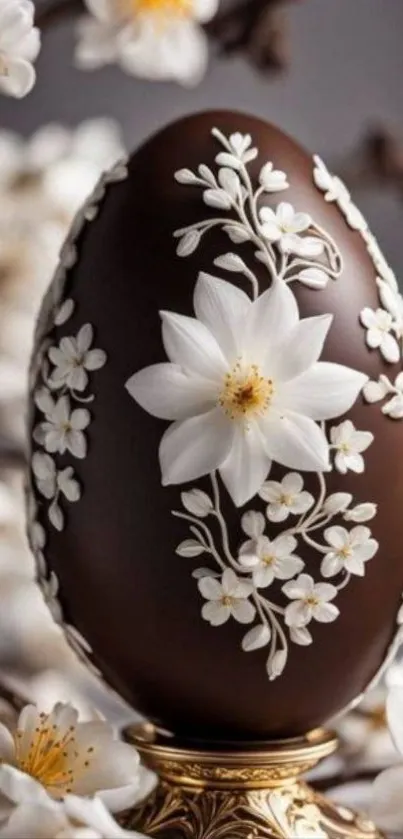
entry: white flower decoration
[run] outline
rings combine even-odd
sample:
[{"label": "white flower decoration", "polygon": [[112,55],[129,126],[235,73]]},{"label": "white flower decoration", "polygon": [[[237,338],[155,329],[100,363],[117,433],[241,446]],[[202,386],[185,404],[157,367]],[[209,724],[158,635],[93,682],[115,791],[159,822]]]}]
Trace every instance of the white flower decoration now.
[{"label": "white flower decoration", "polygon": [[[48,510],[48,516],[54,527],[60,531],[64,526],[64,517],[58,502],[61,494],[70,502],[77,502],[81,496],[81,492],[79,484],[75,478],[73,468],[70,466],[58,471],[53,459],[49,454],[37,451],[32,458],[32,469],[38,490],[43,497],[52,502]],[[37,531],[39,549],[43,550],[45,534]],[[35,550],[35,535],[32,530],[31,537]],[[40,524],[35,522],[36,528],[41,528]]]},{"label": "white flower decoration", "polygon": [[393,330],[398,338],[402,338],[403,332],[403,298],[399,291],[397,284],[392,286],[390,282],[378,277],[376,282],[378,287],[379,295],[382,304],[388,312],[392,315],[393,321]]},{"label": "white flower decoration", "polygon": [[[401,835],[403,828],[403,804],[402,795],[403,773],[403,760],[396,765],[383,771],[376,779],[372,787],[370,816],[386,836]],[[402,724],[403,690],[401,686],[395,685],[390,690],[386,703],[386,715],[391,737],[399,754],[403,757],[403,729]]]},{"label": "white flower decoration", "polygon": [[203,576],[198,583],[199,590],[204,598],[209,601],[202,607],[202,617],[213,626],[219,626],[226,622],[231,616],[239,622],[244,624],[252,622],[256,612],[255,608],[248,599],[253,590],[253,585],[249,582],[241,581],[232,569],[227,569],[222,573],[221,583],[213,576]]},{"label": "white flower decoration", "polygon": [[286,173],[280,170],[275,170],[272,162],[269,162],[264,165],[260,172],[259,181],[265,192],[277,192],[286,190],[289,186],[287,179]]},{"label": "white flower decoration", "polygon": [[394,325],[392,315],[386,310],[379,308],[375,311],[367,307],[362,310],[360,316],[361,322],[367,330],[366,337],[367,345],[372,349],[379,349],[384,359],[391,363],[395,363],[399,360],[400,354],[399,346],[396,339],[392,333]]},{"label": "white flower decoration", "polygon": [[263,485],[259,493],[260,497],[268,503],[266,514],[269,521],[277,523],[284,521],[291,515],[300,515],[308,511],[312,506],[314,502],[313,496],[302,488],[304,485],[302,476],[298,473],[293,472],[286,475],[281,482],[270,481],[266,481]]},{"label": "white flower decoration", "polygon": [[90,422],[91,416],[88,410],[80,408],[71,410],[68,396],[62,396],[55,403],[47,392],[42,390],[36,396],[36,404],[45,408],[46,421],[40,424],[34,431],[34,440],[43,445],[47,452],[63,454],[69,450],[76,458],[85,458],[87,451],[86,439],[83,432]]},{"label": "white flower decoration", "polygon": [[345,217],[347,222],[352,229],[362,232],[367,230],[367,222],[360,211],[352,201],[350,194],[342,180],[336,176],[331,175],[326,166],[319,156],[315,154],[314,159],[315,166],[314,169],[314,181],[317,187],[325,193],[324,197],[326,202],[336,202]]},{"label": "white flower decoration", "polygon": [[325,530],[324,537],[332,549],[323,559],[321,565],[321,572],[324,577],[333,577],[343,570],[359,576],[364,576],[365,570],[364,563],[371,559],[377,551],[379,546],[377,541],[371,537],[371,532],[369,528],[360,525],[349,531],[340,526],[334,526]]},{"label": "white flower decoration", "polygon": [[89,324],[84,324],[76,337],[63,337],[60,342],[59,347],[51,347],[48,352],[49,358],[55,366],[49,381],[56,387],[66,386],[69,390],[81,392],[85,390],[88,384],[88,372],[100,369],[106,363],[106,353],[99,349],[90,349],[93,339],[93,327]]},{"label": "white flower decoration", "polygon": [[39,30],[33,25],[35,6],[30,0],[2,0],[0,7],[0,92],[18,98],[23,97],[29,93],[34,85],[36,76],[32,65],[38,55],[40,48],[40,37]]},{"label": "white flower decoration", "polygon": [[290,468],[312,471],[329,470],[329,449],[325,434],[317,422],[343,414],[351,407],[367,379],[366,375],[340,365],[318,362],[332,319],[329,314],[300,321],[295,297],[285,283],[277,282],[253,302],[235,285],[201,273],[195,288],[194,303],[197,319],[162,311],[164,346],[171,362],[153,365],[133,375],[126,385],[130,394],[143,408],[156,417],[176,421],[163,436],[159,451],[163,485],[184,483],[218,469],[235,504],[239,507],[259,491],[274,460]]},{"label": "white flower decoration", "polygon": [[370,381],[365,385],[363,390],[364,396],[367,402],[372,403],[378,402],[386,397],[392,396],[382,407],[382,412],[386,415],[393,419],[403,419],[403,371],[397,375],[394,385],[384,374],[380,376],[378,382],[374,381]]},{"label": "white flower decoration", "polygon": [[255,541],[247,541],[242,545],[239,556],[239,563],[252,570],[253,583],[258,588],[266,588],[276,579],[287,580],[301,572],[305,563],[297,556],[293,552],[297,546],[297,540],[291,535],[284,533],[271,540],[267,536],[262,536]]},{"label": "white flower decoration", "polygon": [[20,715],[16,731],[13,735],[0,723],[0,759],[2,767],[6,766],[20,771],[13,773],[10,780],[22,804],[24,797],[24,791],[33,779],[42,785],[42,791],[58,801],[70,793],[87,796],[98,794],[111,811],[118,811],[130,806],[135,798],[139,785],[139,756],[132,747],[116,740],[111,726],[101,721],[82,723],[78,721],[78,712],[70,705],[58,703],[50,714],[40,714],[34,706],[26,706]]},{"label": "white flower decoration", "polygon": [[[216,159],[217,164],[221,166],[239,169],[255,159],[258,154],[257,148],[252,146],[252,139],[250,134],[243,134],[239,132],[235,132],[229,136],[227,143],[227,150],[217,154]],[[221,133],[213,128],[212,134],[221,140]]]},{"label": "white flower decoration", "polygon": [[120,4],[110,0],[85,0],[91,16],[84,19],[79,26],[76,59],[78,65],[83,69],[91,70],[106,64],[116,62],[127,72],[136,76],[157,80],[172,80],[187,85],[197,84],[203,76],[207,66],[208,54],[207,38],[200,25],[207,22],[215,15],[219,0],[155,0],[151,3],[146,0],[137,0],[133,3],[125,0]]},{"label": "white flower decoration", "polygon": [[365,469],[364,459],[361,454],[370,446],[374,439],[374,435],[370,432],[358,431],[350,420],[345,420],[343,423],[330,429],[330,436],[332,448],[336,450],[335,461],[335,468],[342,474],[346,474],[348,470],[361,474]]},{"label": "white flower decoration", "polygon": [[381,278],[392,288],[396,290],[398,287],[396,276],[388,264],[384,256],[374,235],[369,230],[365,230],[364,237],[368,252],[370,255]]},{"label": "white flower decoration", "polygon": [[327,583],[315,583],[311,576],[307,574],[301,574],[297,579],[286,583],[281,589],[291,601],[295,601],[286,606],[285,615],[285,623],[290,627],[300,628],[308,625],[312,619],[324,623],[332,622],[339,616],[339,610],[331,601],[337,596],[337,587]]},{"label": "white flower decoration", "polygon": [[[319,239],[311,237],[304,239],[300,234],[307,231],[313,222],[311,218],[307,213],[296,212],[291,204],[282,201],[275,211],[268,207],[263,207],[260,211],[261,233],[270,243],[277,243],[282,253],[293,253],[303,256],[318,255],[323,250],[323,246]],[[314,246],[312,251],[312,242]]]}]

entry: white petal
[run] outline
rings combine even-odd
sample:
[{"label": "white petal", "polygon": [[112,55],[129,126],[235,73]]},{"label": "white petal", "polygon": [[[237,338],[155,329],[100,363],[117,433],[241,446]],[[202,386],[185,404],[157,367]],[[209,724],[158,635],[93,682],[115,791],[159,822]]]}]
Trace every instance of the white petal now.
[{"label": "white petal", "polygon": [[83,430],[89,425],[91,418],[90,412],[86,409],[75,409],[71,415],[71,424],[73,429],[79,431]]},{"label": "white petal", "polygon": [[231,607],[232,614],[235,619],[239,622],[243,624],[251,623],[254,619],[256,612],[255,607],[247,600],[241,600],[234,601]]},{"label": "white petal", "polygon": [[234,432],[232,446],[226,459],[220,467],[220,473],[223,481],[232,499],[237,507],[241,506],[258,493],[269,471],[271,463],[270,458],[266,452],[261,432],[257,424],[252,422],[247,429],[242,424],[233,422]]},{"label": "white petal", "polygon": [[93,328],[91,324],[87,323],[82,326],[77,336],[77,347],[80,353],[86,353],[89,349],[93,340]]},{"label": "white petal", "polygon": [[311,634],[307,628],[303,626],[299,627],[292,626],[290,629],[290,638],[293,642],[297,644],[306,646],[311,644],[313,640]]},{"label": "white petal", "polygon": [[276,357],[273,361],[273,372],[269,374],[274,378],[278,378],[282,381],[288,381],[299,376],[310,368],[320,358],[327,335],[333,319],[333,315],[323,315],[318,317],[306,318],[298,323],[282,344],[276,350]]},{"label": "white petal", "polygon": [[196,319],[169,312],[161,312],[163,324],[162,331],[164,346],[170,361],[181,366],[186,370],[213,381],[218,381],[224,376],[228,369],[228,365],[216,340],[206,326]]},{"label": "white petal", "polygon": [[307,268],[301,271],[298,276],[299,281],[305,285],[309,288],[316,289],[321,289],[325,288],[329,280],[329,275],[322,269],[313,267],[311,268]]},{"label": "white petal", "polygon": [[286,605],[285,616],[285,622],[288,627],[302,627],[308,624],[311,618],[311,609],[304,601],[296,600],[287,606]]},{"label": "white petal", "polygon": [[161,363],[145,368],[132,376],[126,383],[126,388],[138,404],[152,415],[162,419],[180,420],[203,413],[211,409],[216,397],[213,384],[196,375],[187,375],[180,366],[168,363]]},{"label": "white petal", "polygon": [[235,595],[239,584],[238,578],[235,572],[231,568],[227,568],[222,575],[222,587],[224,594],[231,595]]},{"label": "white petal", "polygon": [[296,556],[291,556],[284,558],[279,558],[276,563],[275,572],[276,577],[281,580],[287,580],[299,573],[303,570],[304,566],[303,560]]},{"label": "white petal", "polygon": [[221,625],[227,621],[231,615],[230,608],[217,601],[210,601],[203,605],[202,612],[202,617],[212,625],[217,626]]},{"label": "white petal", "polygon": [[106,362],[107,358],[106,354],[103,350],[99,349],[93,349],[86,353],[85,360],[85,368],[90,371],[97,370],[101,368]]},{"label": "white petal", "polygon": [[393,685],[390,690],[387,697],[386,704],[387,720],[394,743],[398,751],[403,755],[403,717],[402,713],[403,703],[403,687],[399,685]]},{"label": "white petal", "polygon": [[380,346],[381,352],[385,360],[391,363],[398,363],[400,356],[400,349],[396,339],[390,334],[384,334]]},{"label": "white petal", "polygon": [[334,526],[325,530],[324,536],[329,545],[333,547],[337,550],[342,550],[345,546],[349,544],[349,536],[348,532],[345,527],[338,526]]},{"label": "white petal", "polygon": [[[67,815],[74,823],[79,824],[86,825],[94,831],[93,836],[106,837],[109,839],[122,839],[126,836],[140,836],[139,834],[131,833],[126,831],[118,825],[106,808],[100,796],[96,796],[92,798],[85,798],[81,796],[71,795],[67,795],[64,800],[64,809]],[[77,835],[72,833],[72,836]]]},{"label": "white petal", "polygon": [[303,478],[299,473],[291,472],[286,474],[282,482],[282,490],[291,495],[297,495],[301,493],[303,489]]},{"label": "white petal", "polygon": [[194,86],[200,82],[206,70],[208,56],[207,39],[202,29],[186,18],[180,19],[175,16],[163,26],[156,26],[151,15],[143,15],[141,19],[137,19],[133,34],[124,32],[121,39],[120,62],[126,71],[138,76],[155,80],[175,80],[185,85]]},{"label": "white petal", "polygon": [[262,648],[269,643],[271,636],[271,632],[269,626],[262,624],[249,631],[244,637],[242,641],[242,649],[247,652]]},{"label": "white petal", "polygon": [[258,539],[263,533],[265,529],[265,520],[263,514],[255,511],[250,510],[242,516],[241,522],[243,531],[252,539]]},{"label": "white petal", "polygon": [[272,681],[277,678],[281,675],[285,667],[287,660],[287,649],[279,650],[273,656],[268,659],[266,667],[269,676],[269,680]]},{"label": "white petal", "polygon": [[289,468],[304,471],[327,471],[329,467],[329,452],[327,440],[319,426],[314,423],[312,419],[299,414],[288,411],[261,425],[265,440],[266,451],[273,461],[277,462]]},{"label": "white petal", "polygon": [[353,499],[352,495],[348,493],[334,493],[328,497],[324,504],[324,511],[328,514],[334,515],[347,509],[347,508]]},{"label": "white petal", "polygon": [[4,725],[0,723],[0,761],[6,763],[13,763],[15,758],[15,747],[13,738],[8,730]]},{"label": "white petal", "polygon": [[235,424],[230,422],[220,408],[216,408],[200,416],[190,418],[172,425],[165,433],[161,441],[159,453],[163,485],[182,483],[198,478],[219,468],[227,456],[232,445]]},{"label": "white petal", "polygon": [[211,499],[204,491],[197,489],[193,489],[189,491],[181,493],[181,501],[186,510],[195,516],[203,518],[209,515],[213,510],[213,504]]},{"label": "white petal", "polygon": [[339,556],[334,553],[328,553],[323,559],[320,567],[321,573],[323,577],[328,578],[332,577],[336,575],[342,570],[343,566],[343,561]]},{"label": "white petal", "polygon": [[0,75],[0,91],[16,98],[22,98],[28,94],[32,89],[34,85],[36,77],[35,71],[32,65],[27,61],[23,59],[7,57],[7,76]]},{"label": "white petal", "polygon": [[275,577],[273,568],[265,564],[261,564],[257,569],[253,569],[253,579],[254,585],[258,588],[266,588],[271,585]]},{"label": "white petal", "polygon": [[361,390],[368,379],[366,375],[341,365],[324,362],[319,362],[297,378],[285,384],[281,389],[281,404],[293,411],[304,414],[316,420],[324,420],[338,417],[350,409],[355,402]]},{"label": "white petal", "polygon": [[288,335],[298,323],[298,307],[294,296],[290,289],[283,281],[275,280],[270,288],[258,297],[250,307],[243,329],[243,344],[249,356],[256,363],[261,359],[263,363],[267,356],[267,365],[270,366],[270,351],[272,344],[269,337],[279,335]]},{"label": "white petal", "polygon": [[286,595],[288,597],[292,599],[302,599],[313,594],[314,588],[314,583],[312,577],[307,574],[301,574],[296,580],[289,582],[282,586],[282,590]]},{"label": "white petal", "polygon": [[380,829],[390,834],[395,832],[398,836],[403,830],[403,811],[402,800],[403,778],[403,765],[399,765],[385,770],[376,778],[373,784],[371,798],[370,815]]},{"label": "white petal", "polygon": [[334,621],[338,617],[339,613],[339,609],[332,603],[325,602],[313,607],[312,613],[315,620],[322,623],[328,623]]},{"label": "white petal", "polygon": [[194,308],[197,318],[207,327],[218,343],[229,362],[233,362],[238,352],[239,329],[252,304],[246,294],[231,283],[219,279],[204,273],[200,273],[194,292]]},{"label": "white petal", "polygon": [[204,597],[209,600],[219,600],[222,596],[223,590],[221,585],[218,580],[212,577],[206,576],[199,580],[198,586],[199,590]]}]

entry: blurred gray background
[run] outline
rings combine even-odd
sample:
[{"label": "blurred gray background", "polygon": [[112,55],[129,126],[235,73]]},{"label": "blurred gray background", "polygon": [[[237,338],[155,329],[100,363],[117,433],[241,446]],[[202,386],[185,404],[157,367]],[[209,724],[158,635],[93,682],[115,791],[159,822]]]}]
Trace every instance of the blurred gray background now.
[{"label": "blurred gray background", "polygon": [[[38,82],[32,94],[23,101],[0,99],[0,127],[13,128],[27,135],[48,120],[74,125],[84,118],[104,115],[113,116],[122,124],[128,148],[133,148],[145,137],[160,126],[184,113],[215,107],[235,108],[260,115],[274,122],[297,138],[312,151],[318,152],[335,168],[354,148],[370,126],[385,123],[403,136],[403,4],[402,0],[300,0],[288,7],[292,59],[289,69],[278,76],[264,77],[248,66],[244,59],[218,59],[213,55],[207,76],[199,88],[189,91],[173,85],[144,83],[125,75],[117,68],[84,73],[72,68],[74,22],[67,21],[56,25],[44,35],[42,53],[37,64]],[[401,246],[401,226],[403,222],[403,202],[392,188],[355,191],[357,201],[365,213],[397,273],[403,275],[403,250]]]}]

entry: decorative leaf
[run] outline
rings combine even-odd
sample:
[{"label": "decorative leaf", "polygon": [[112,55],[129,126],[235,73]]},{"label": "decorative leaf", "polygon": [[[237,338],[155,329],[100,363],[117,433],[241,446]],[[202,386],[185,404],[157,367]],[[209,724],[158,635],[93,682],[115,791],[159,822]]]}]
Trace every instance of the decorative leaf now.
[{"label": "decorative leaf", "polygon": [[305,627],[297,627],[293,626],[289,628],[290,634],[290,639],[296,644],[305,646],[311,644],[313,640],[310,631]]},{"label": "decorative leaf", "polygon": [[197,580],[207,576],[217,578],[218,578],[222,575],[218,572],[204,567],[196,569],[192,572],[192,577]]},{"label": "decorative leaf", "polygon": [[286,664],[288,655],[286,650],[279,650],[273,656],[268,659],[267,664],[267,670],[270,682],[274,680],[281,675],[283,671]]},{"label": "decorative leaf", "polygon": [[377,512],[377,505],[369,502],[360,504],[345,513],[344,518],[347,521],[352,521],[357,523],[361,523],[366,522],[374,518]]},{"label": "decorative leaf", "polygon": [[181,493],[181,501],[186,510],[197,517],[203,518],[209,515],[213,509],[213,504],[209,496],[204,492],[198,489],[193,489],[189,491]]},{"label": "decorative leaf", "polygon": [[363,387],[363,392],[365,400],[370,403],[374,403],[384,398],[388,392],[388,388],[386,384],[382,381],[370,381]]},{"label": "decorative leaf", "polygon": [[323,506],[323,511],[329,515],[335,515],[345,511],[353,500],[353,496],[349,493],[339,492],[331,495],[327,498]]},{"label": "decorative leaf", "polygon": [[73,300],[71,299],[66,299],[59,309],[55,316],[54,321],[55,325],[59,326],[65,323],[71,316],[74,310],[75,305]]},{"label": "decorative leaf", "polygon": [[219,172],[218,179],[221,186],[234,200],[238,197],[240,189],[240,181],[238,175],[231,169],[223,167]]},{"label": "decorative leaf", "polygon": [[227,225],[223,227],[224,232],[226,232],[230,239],[233,243],[238,244],[243,243],[250,240],[250,235],[246,228],[239,226],[240,227]]},{"label": "decorative leaf", "polygon": [[215,177],[213,173],[208,166],[204,164],[200,164],[198,168],[199,173],[202,178],[214,188],[218,185]]},{"label": "decorative leaf", "polygon": [[229,253],[223,255],[218,257],[213,261],[215,266],[231,272],[239,273],[243,273],[248,270],[246,265],[244,262],[237,254],[229,252]]},{"label": "decorative leaf", "polygon": [[216,163],[220,166],[229,167],[235,170],[239,171],[242,167],[242,161],[237,158],[237,157],[233,155],[228,152],[221,152],[215,157]]},{"label": "decorative leaf", "polygon": [[195,540],[188,539],[184,541],[177,547],[176,552],[178,555],[187,558],[193,558],[198,556],[205,552],[205,548],[201,544]]},{"label": "decorative leaf", "polygon": [[303,270],[298,276],[299,281],[308,287],[314,289],[321,289],[325,288],[329,280],[329,276],[323,269],[312,267]]},{"label": "decorative leaf", "polygon": [[265,519],[262,513],[251,510],[242,515],[241,525],[244,532],[252,539],[256,540],[264,533],[265,527]]},{"label": "decorative leaf", "polygon": [[317,237],[308,236],[303,238],[299,247],[298,252],[301,256],[313,258],[321,255],[324,249],[324,243]]},{"label": "decorative leaf", "polygon": [[184,169],[179,170],[174,174],[175,179],[178,183],[183,184],[189,185],[190,184],[194,185],[199,183],[198,179],[193,172],[189,169],[184,168]]},{"label": "decorative leaf", "polygon": [[269,643],[271,636],[271,630],[266,624],[262,624],[249,631],[244,637],[242,641],[242,649],[246,652],[254,651],[263,647]]},{"label": "decorative leaf", "polygon": [[201,233],[197,230],[190,230],[179,240],[176,251],[177,255],[181,257],[185,257],[189,255],[194,252],[197,248],[199,244],[201,237]]},{"label": "decorative leaf", "polygon": [[203,197],[204,201],[207,205],[216,209],[229,209],[232,207],[232,203],[231,199],[227,193],[222,189],[210,189],[203,192]]},{"label": "decorative leaf", "polygon": [[48,516],[51,523],[58,531],[62,531],[64,526],[64,517],[61,509],[55,500],[49,507],[48,512]]}]

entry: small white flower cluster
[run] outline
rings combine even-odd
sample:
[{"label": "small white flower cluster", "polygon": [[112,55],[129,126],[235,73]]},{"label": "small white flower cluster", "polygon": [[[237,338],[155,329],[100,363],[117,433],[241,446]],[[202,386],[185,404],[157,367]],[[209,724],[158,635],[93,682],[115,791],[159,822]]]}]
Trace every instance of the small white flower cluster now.
[{"label": "small white flower cluster", "polygon": [[141,838],[141,834],[125,831],[111,816],[137,804],[151,792],[155,782],[155,776],[140,765],[138,753],[130,746],[116,739],[110,725],[102,721],[78,722],[78,712],[68,704],[57,704],[49,714],[41,713],[32,705],[26,706],[21,713],[14,734],[0,723],[0,793],[1,797],[0,836],[4,839],[15,837],[51,839],[90,836],[94,839],[123,839],[127,837]]},{"label": "small white flower cluster", "polygon": [[[320,290],[326,286],[330,278],[335,279],[340,275],[342,267],[341,256],[335,244],[325,232],[318,227],[307,213],[295,211],[290,203],[282,202],[274,208],[260,205],[262,197],[287,190],[289,186],[286,173],[275,168],[273,162],[267,162],[260,170],[258,188],[254,191],[246,165],[257,157],[258,151],[252,144],[252,136],[235,133],[226,138],[218,129],[213,129],[212,134],[225,149],[216,155],[216,162],[219,167],[217,177],[207,165],[201,163],[196,174],[187,168],[176,171],[175,178],[179,184],[202,187],[204,204],[221,211],[231,211],[232,215],[202,221],[178,230],[174,234],[178,239],[177,252],[180,257],[188,256],[196,250],[205,234],[216,227],[221,228],[234,244],[252,243],[255,248],[255,257],[266,265],[272,275],[288,283],[297,281],[310,288]],[[253,291],[257,295],[257,279],[238,254],[230,252],[218,257],[214,264],[228,271],[244,274],[252,283]]]},{"label": "small white flower cluster", "polygon": [[35,8],[31,0],[3,0],[0,4],[0,92],[13,97],[21,98],[27,95],[34,85],[36,76],[33,64],[39,54],[40,46],[40,36],[39,31],[34,25],[34,16]]},{"label": "small white flower cluster", "polygon": [[363,393],[367,402],[374,403],[386,399],[388,399],[382,407],[382,413],[391,418],[398,420],[403,418],[403,371],[396,376],[394,385],[385,374],[381,374],[378,381],[370,381],[364,387]]}]

